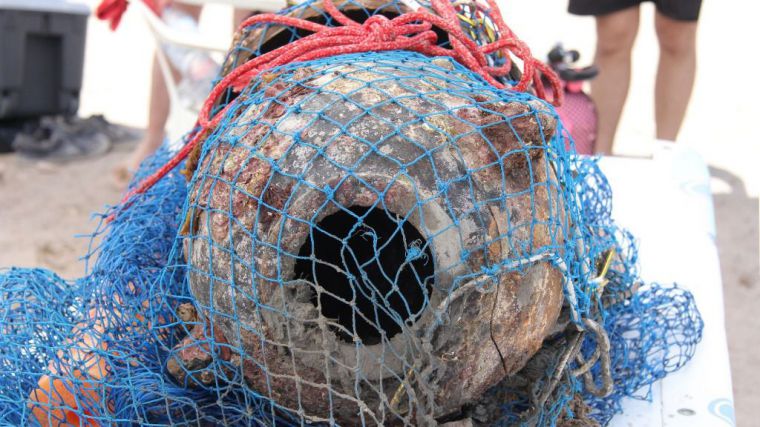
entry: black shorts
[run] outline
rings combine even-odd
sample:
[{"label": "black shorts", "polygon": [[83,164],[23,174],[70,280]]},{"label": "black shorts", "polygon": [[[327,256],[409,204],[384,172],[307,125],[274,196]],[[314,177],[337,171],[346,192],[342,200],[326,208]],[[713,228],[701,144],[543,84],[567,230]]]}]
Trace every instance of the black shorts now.
[{"label": "black shorts", "polygon": [[578,15],[592,15],[596,16],[610,13],[636,6],[645,1],[653,1],[656,5],[658,11],[664,15],[670,18],[681,21],[697,21],[701,6],[701,0],[569,0],[569,12]]}]

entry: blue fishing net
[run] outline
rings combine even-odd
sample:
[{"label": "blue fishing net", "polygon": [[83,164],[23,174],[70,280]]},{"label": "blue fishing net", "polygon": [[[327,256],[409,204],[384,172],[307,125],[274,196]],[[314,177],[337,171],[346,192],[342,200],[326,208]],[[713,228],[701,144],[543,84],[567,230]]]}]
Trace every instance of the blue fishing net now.
[{"label": "blue fishing net", "polygon": [[[701,336],[702,324],[691,294],[674,285],[642,284],[636,270],[636,249],[632,236],[611,221],[611,189],[593,159],[579,157],[565,148],[568,137],[551,106],[529,94],[497,89],[452,59],[396,51],[346,55],[274,68],[223,99],[224,117],[183,166],[187,181],[178,168],[127,205],[109,210],[115,219],[94,231],[88,275],[71,283],[40,269],[8,269],[0,274],[0,422],[10,425],[430,425],[468,418],[476,425],[592,425],[608,423],[625,398],[647,398],[650,385],[687,362]],[[229,66],[298,37],[297,30],[256,27],[240,38],[228,59]],[[135,184],[162,166],[175,152],[166,146],[140,166]],[[403,12],[402,4],[393,2],[370,10],[350,2],[341,7],[358,13]],[[307,2],[286,13],[329,21],[313,3]]]}]

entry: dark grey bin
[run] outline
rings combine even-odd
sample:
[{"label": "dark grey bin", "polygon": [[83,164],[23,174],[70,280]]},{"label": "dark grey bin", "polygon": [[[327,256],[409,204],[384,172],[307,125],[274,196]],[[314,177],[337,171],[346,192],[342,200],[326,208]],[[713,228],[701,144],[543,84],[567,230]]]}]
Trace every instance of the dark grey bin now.
[{"label": "dark grey bin", "polygon": [[14,119],[53,114],[75,114],[78,109],[83,70],[86,33],[89,9],[85,4],[64,0],[0,0],[0,119]]}]

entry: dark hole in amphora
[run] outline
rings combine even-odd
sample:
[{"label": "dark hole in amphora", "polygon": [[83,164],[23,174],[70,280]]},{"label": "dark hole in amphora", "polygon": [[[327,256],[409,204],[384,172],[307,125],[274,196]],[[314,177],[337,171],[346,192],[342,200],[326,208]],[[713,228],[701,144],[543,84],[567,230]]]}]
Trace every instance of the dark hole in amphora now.
[{"label": "dark hole in amphora", "polygon": [[[295,276],[317,285],[310,302],[319,307],[323,316],[336,322],[348,331],[353,331],[366,346],[381,342],[383,332],[388,339],[402,331],[399,321],[411,325],[422,312],[433,286],[434,264],[431,253],[424,239],[413,225],[394,214],[381,209],[354,206],[349,209],[351,213],[340,211],[326,217],[318,223],[299,251],[299,259],[295,266]],[[334,326],[335,333],[346,342],[353,342],[352,334]]]}]

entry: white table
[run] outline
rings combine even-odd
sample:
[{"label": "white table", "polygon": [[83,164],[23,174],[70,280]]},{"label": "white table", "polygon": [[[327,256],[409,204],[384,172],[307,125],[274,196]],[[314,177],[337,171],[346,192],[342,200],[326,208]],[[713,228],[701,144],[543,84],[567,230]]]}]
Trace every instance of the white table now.
[{"label": "white table", "polygon": [[612,420],[611,427],[643,426],[652,427],[669,426],[708,427],[735,426],[730,369],[724,322],[724,306],[719,262],[715,240],[715,226],[708,170],[702,158],[694,151],[682,146],[670,146],[657,149],[653,159],[603,158],[600,164],[613,189],[613,216],[620,225],[630,230],[639,239],[641,275],[645,282],[676,283],[692,292],[705,324],[702,342],[697,347],[695,356],[685,367],[654,384],[651,403],[627,399],[623,404],[625,412]]}]

